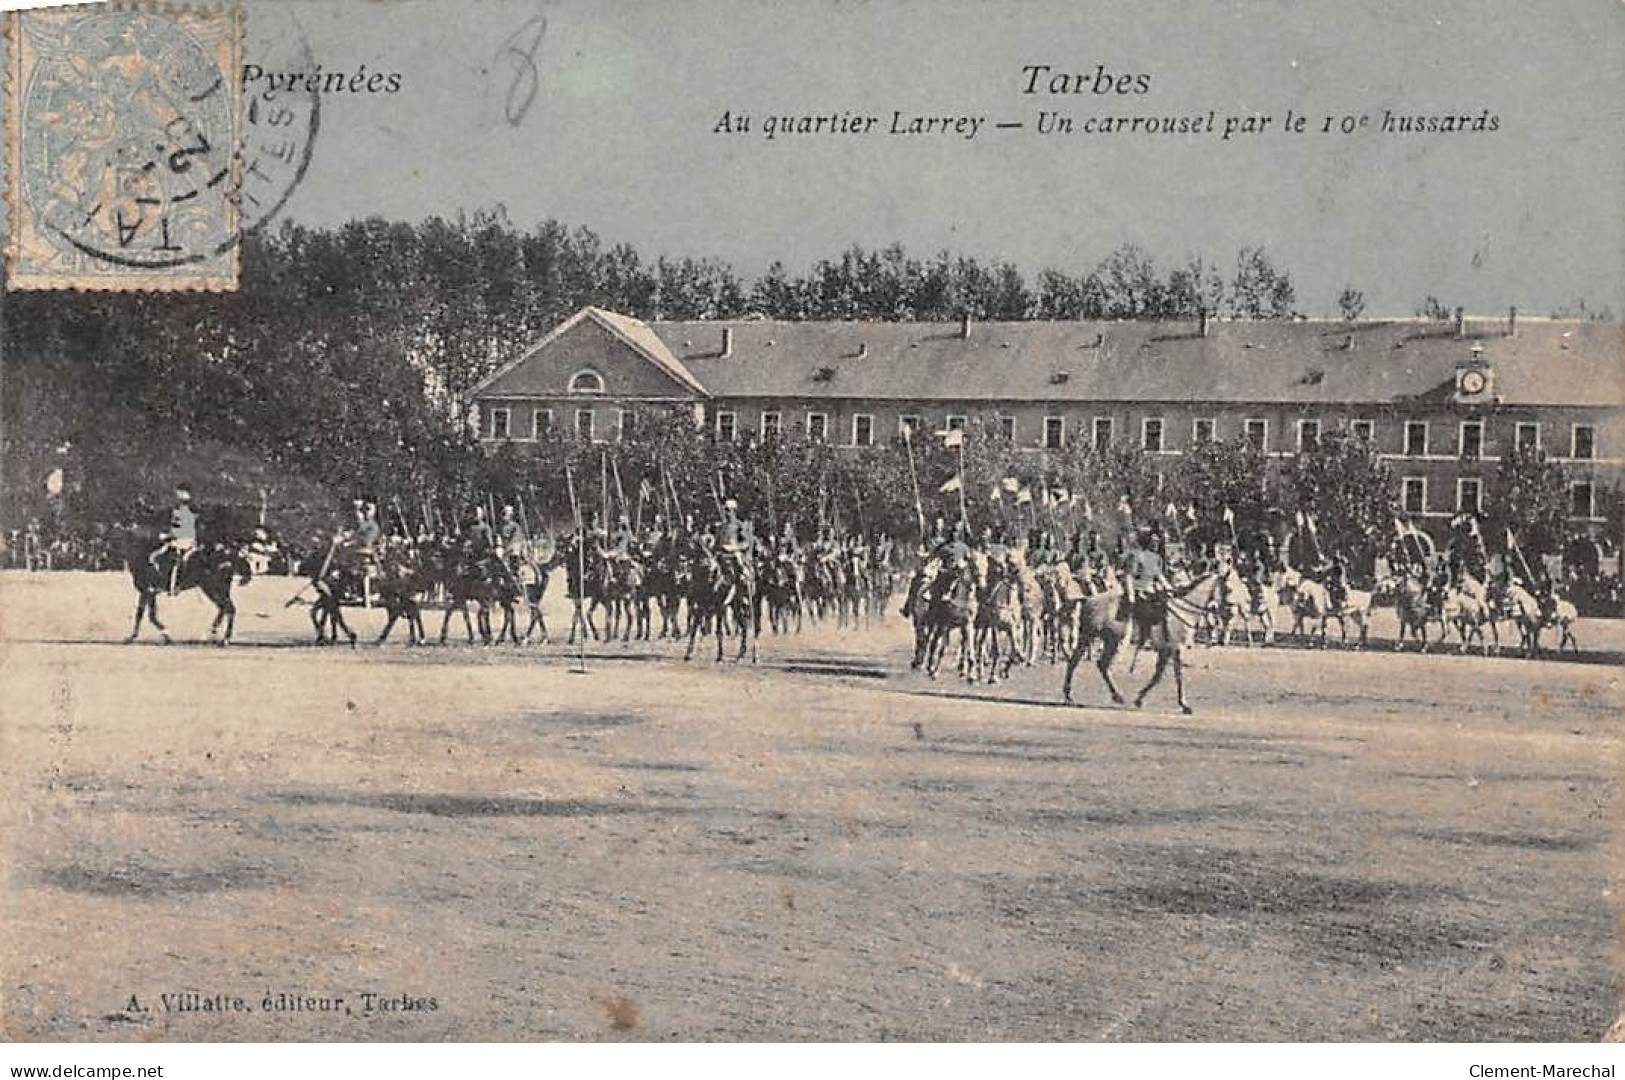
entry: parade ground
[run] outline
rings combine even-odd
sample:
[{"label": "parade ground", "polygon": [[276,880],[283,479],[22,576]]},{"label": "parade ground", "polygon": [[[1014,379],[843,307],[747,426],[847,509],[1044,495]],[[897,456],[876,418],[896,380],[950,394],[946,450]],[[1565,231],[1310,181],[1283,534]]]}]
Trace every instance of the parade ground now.
[{"label": "parade ground", "polygon": [[[126,574],[0,574],[0,769],[5,888],[0,950],[0,1037],[23,1040],[1598,1040],[1621,1013],[1621,630],[1618,621],[1581,620],[1582,661],[1293,648],[1194,648],[1186,676],[1195,716],[1180,716],[1166,684],[1139,710],[1112,707],[1092,667],[1079,668],[1076,708],[1060,704],[1060,669],[1041,663],[993,689],[910,672],[908,626],[897,615],[857,630],[809,624],[800,635],[761,637],[759,664],[684,663],[672,643],[563,647],[570,614],[554,589],[549,646],[453,646],[316,648],[292,578],[259,578],[238,592],[237,642],[225,649],[201,644],[213,609],[195,592],[161,602],[176,645],[122,644],[136,599]],[[1123,657],[1123,682],[1137,690],[1151,664]],[[353,621],[376,634],[382,616],[364,611]]]}]

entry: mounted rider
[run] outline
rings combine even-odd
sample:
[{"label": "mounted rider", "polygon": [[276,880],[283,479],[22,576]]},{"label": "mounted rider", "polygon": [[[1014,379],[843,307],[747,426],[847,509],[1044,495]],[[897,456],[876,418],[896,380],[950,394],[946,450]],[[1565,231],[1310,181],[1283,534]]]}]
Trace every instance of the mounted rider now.
[{"label": "mounted rider", "polygon": [[[170,510],[167,527],[159,531],[160,545],[149,554],[148,563],[156,568],[167,558],[170,562],[168,593],[173,596],[176,592],[180,571],[197,546],[197,515],[191,504],[192,492],[189,483],[181,482],[174,488],[175,504]],[[38,523],[30,522],[31,528]]]},{"label": "mounted rider", "polygon": [[378,554],[383,535],[382,529],[377,519],[376,504],[358,499],[353,504],[355,520],[350,528],[341,532],[339,551],[342,565],[356,573],[361,578],[363,606],[371,607],[371,583],[378,573]]},{"label": "mounted rider", "polygon": [[629,521],[628,515],[624,511],[619,514],[615,528],[605,537],[600,545],[599,555],[607,560],[617,562],[630,561],[637,546],[636,538]]},{"label": "mounted rider", "polygon": [[483,570],[496,548],[495,533],[487,520],[485,508],[480,505],[474,505],[473,518],[463,531],[463,544],[464,554],[470,567]]},{"label": "mounted rider", "polygon": [[804,584],[804,574],[802,560],[802,550],[792,522],[786,520],[772,547],[772,557],[776,565],[784,569],[798,601],[802,598]]},{"label": "mounted rider", "polygon": [[1138,528],[1126,550],[1122,569],[1125,586],[1124,601],[1134,623],[1133,639],[1137,644],[1148,641],[1152,628],[1165,617],[1169,588],[1166,563],[1157,543],[1158,532],[1151,524]]},{"label": "mounted rider", "polygon": [[718,557],[724,568],[730,572],[736,589],[741,583],[750,588],[755,541],[754,528],[749,519],[739,517],[737,500],[728,497],[723,503],[721,516],[716,529],[715,545]]},{"label": "mounted rider", "polygon": [[1343,610],[1347,604],[1349,586],[1347,561],[1343,552],[1339,549],[1324,566],[1324,581],[1330,610],[1334,612]]}]

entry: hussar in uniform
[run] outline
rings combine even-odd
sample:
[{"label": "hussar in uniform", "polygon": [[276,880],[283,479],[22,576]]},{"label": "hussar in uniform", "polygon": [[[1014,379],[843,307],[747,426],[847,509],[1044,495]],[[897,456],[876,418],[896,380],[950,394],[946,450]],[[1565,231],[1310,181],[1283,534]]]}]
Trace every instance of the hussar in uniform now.
[{"label": "hussar in uniform", "polygon": [[160,546],[149,555],[149,563],[156,568],[166,555],[172,559],[167,593],[175,595],[181,569],[197,546],[197,515],[191,504],[192,492],[189,484],[182,482],[175,487],[175,505],[171,508],[167,527],[159,533]]}]

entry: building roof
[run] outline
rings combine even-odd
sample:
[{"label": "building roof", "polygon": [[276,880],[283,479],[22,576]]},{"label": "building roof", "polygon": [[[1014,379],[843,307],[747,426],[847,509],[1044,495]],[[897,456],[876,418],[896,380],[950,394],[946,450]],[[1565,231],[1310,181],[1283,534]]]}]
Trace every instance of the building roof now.
[{"label": "building roof", "polygon": [[[1211,323],[1205,337],[1194,322],[974,322],[966,339],[958,323],[807,322],[755,321],[650,323],[652,330],[713,396],[844,398],[888,400],[977,399],[1021,401],[1176,401],[1310,403],[1426,401],[1451,397],[1457,364],[1471,359],[1476,346],[1495,373],[1495,392],[1505,405],[1625,404],[1625,326],[1613,323],[1519,319],[1515,335],[1507,336],[1505,321],[1469,321],[1462,337],[1449,322],[1236,321]],[[719,347],[724,326],[733,332],[728,356]]]},{"label": "building roof", "polygon": [[532,357],[539,353],[555,340],[585,320],[596,322],[625,343],[628,347],[688,389],[701,396],[706,395],[707,389],[670,350],[665,342],[644,321],[600,308],[588,306],[578,311],[518,357],[491,374],[474,387],[471,396],[477,396],[522,367]]}]

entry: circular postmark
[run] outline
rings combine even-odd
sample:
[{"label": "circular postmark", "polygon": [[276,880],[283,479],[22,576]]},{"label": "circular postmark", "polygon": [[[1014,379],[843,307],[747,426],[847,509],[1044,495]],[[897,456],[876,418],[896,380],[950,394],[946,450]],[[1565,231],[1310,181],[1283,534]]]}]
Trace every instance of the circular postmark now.
[{"label": "circular postmark", "polygon": [[[65,257],[84,257],[136,272],[183,270],[218,259],[283,206],[309,165],[320,105],[316,95],[286,95],[274,105],[242,89],[235,10],[211,24],[197,19],[190,26],[168,15],[125,10],[84,15],[68,24],[43,47],[25,94],[19,175],[38,234]],[[290,62],[309,62],[308,46],[298,34]]]}]

